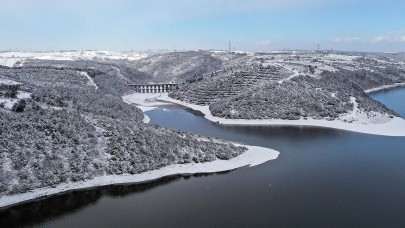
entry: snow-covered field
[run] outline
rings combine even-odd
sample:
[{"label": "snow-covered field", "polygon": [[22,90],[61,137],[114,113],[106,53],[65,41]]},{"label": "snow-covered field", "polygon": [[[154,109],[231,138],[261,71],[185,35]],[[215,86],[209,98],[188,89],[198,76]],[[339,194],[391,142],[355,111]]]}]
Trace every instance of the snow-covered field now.
[{"label": "snow-covered field", "polygon": [[163,168],[133,175],[110,175],[98,177],[91,180],[79,182],[73,182],[59,185],[54,188],[45,188],[37,189],[31,192],[9,196],[3,196],[0,200],[0,208],[30,200],[68,191],[116,184],[139,183],[155,180],[167,176],[185,174],[208,173],[212,173],[231,170],[246,166],[255,166],[277,158],[279,154],[277,151],[266,148],[251,146],[246,146],[249,150],[236,157],[229,160],[216,160],[211,162],[201,163],[181,164],[168,166]]},{"label": "snow-covered field", "polygon": [[147,56],[147,54],[140,53],[136,52],[127,52],[105,51],[59,51],[61,52],[53,51],[48,52],[0,52],[0,65],[11,67],[15,66],[16,63],[20,63],[23,64],[24,60],[29,59],[52,60],[66,60],[70,61],[77,60],[96,60],[100,61],[105,60],[123,60],[134,61],[138,60]]}]

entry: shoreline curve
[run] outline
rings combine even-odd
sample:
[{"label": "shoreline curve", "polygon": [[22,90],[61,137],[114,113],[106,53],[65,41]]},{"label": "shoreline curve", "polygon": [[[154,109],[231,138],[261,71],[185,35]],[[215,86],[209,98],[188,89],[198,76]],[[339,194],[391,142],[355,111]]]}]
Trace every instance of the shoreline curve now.
[{"label": "shoreline curve", "polygon": [[228,119],[216,117],[212,115],[209,109],[209,106],[204,106],[192,104],[171,98],[166,94],[161,94],[156,99],[167,102],[181,105],[203,113],[205,118],[213,122],[221,125],[242,126],[307,126],[328,128],[374,135],[386,136],[401,137],[405,137],[405,120],[399,117],[395,117],[386,123],[378,124],[369,124],[349,123],[337,120],[312,119],[312,118],[296,120],[270,119]]},{"label": "shoreline curve", "polygon": [[182,175],[204,173],[214,173],[232,170],[246,166],[251,167],[262,164],[268,161],[276,159],[280,155],[278,151],[272,149],[261,147],[244,145],[232,143],[237,146],[244,146],[248,148],[248,150],[236,157],[226,160],[215,160],[210,162],[200,163],[177,164],[163,167],[159,169],[143,172],[138,174],[114,175],[100,176],[90,180],[60,184],[55,187],[47,187],[34,190],[30,192],[0,197],[0,208],[10,207],[44,197],[48,197],[54,195],[64,193],[71,191],[97,187],[104,186],[126,184],[138,184],[157,180],[164,177],[176,175]]}]

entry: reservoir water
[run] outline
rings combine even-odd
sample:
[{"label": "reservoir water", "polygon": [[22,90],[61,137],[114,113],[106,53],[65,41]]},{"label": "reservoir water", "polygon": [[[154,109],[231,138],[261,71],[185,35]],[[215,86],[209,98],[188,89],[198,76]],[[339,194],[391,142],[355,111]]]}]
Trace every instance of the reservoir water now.
[{"label": "reservoir water", "polygon": [[[171,106],[147,112],[153,123],[166,127],[253,145],[272,148],[281,152],[277,159],[252,168],[245,167],[233,171],[210,175],[197,175],[167,178],[146,184],[113,186],[83,190],[50,197],[45,199],[0,210],[0,227],[29,226],[54,227],[240,227],[405,227],[405,137],[393,137],[377,136],[329,129],[306,127],[230,127],[220,126],[182,108]],[[405,88],[398,88],[374,93],[370,95],[405,117]]]}]

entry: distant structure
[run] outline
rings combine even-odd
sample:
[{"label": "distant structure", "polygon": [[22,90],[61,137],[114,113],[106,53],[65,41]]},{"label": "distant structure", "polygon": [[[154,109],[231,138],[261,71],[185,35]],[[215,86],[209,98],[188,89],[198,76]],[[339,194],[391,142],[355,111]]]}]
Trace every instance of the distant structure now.
[{"label": "distant structure", "polygon": [[229,47],[228,52],[229,52],[233,51],[231,49],[231,41],[229,39]]},{"label": "distant structure", "polygon": [[138,93],[161,93],[170,92],[178,89],[178,84],[174,83],[159,83],[155,84],[127,84]]},{"label": "distant structure", "polygon": [[320,48],[320,44],[317,45],[317,49],[319,52]]}]

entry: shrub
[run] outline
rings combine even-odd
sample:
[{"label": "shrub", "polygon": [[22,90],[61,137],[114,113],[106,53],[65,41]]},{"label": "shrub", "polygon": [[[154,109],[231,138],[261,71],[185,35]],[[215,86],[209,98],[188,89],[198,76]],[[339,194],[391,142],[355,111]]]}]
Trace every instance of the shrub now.
[{"label": "shrub", "polygon": [[16,103],[13,105],[12,110],[12,111],[17,112],[24,112],[26,105],[26,100],[22,99],[20,100]]}]

